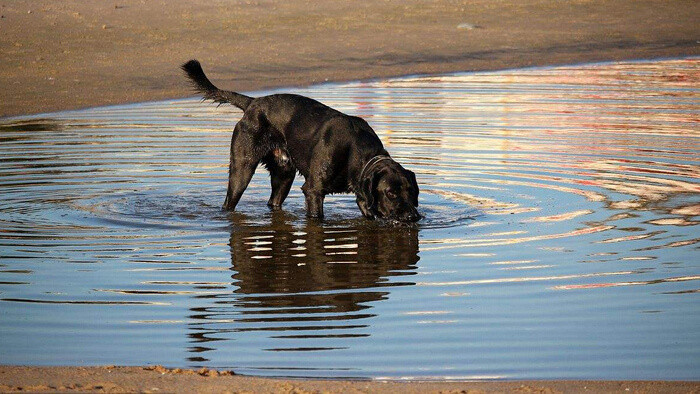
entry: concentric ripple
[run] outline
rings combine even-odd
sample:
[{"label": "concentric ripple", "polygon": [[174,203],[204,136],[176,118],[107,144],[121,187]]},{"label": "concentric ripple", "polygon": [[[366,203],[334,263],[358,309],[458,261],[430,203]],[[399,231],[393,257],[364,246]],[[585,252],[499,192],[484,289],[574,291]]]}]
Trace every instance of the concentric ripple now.
[{"label": "concentric ripple", "polygon": [[321,223],[306,220],[299,177],[282,211],[268,210],[269,180],[263,169],[256,174],[236,213],[222,212],[231,131],[241,112],[191,99],[99,108],[0,120],[0,360],[7,364],[163,364],[167,366],[229,368],[239,373],[287,376],[453,379],[543,379],[564,378],[617,379],[699,379],[700,373],[698,217],[700,210],[700,59],[687,59],[559,67],[395,79],[316,86],[294,91],[369,120],[393,157],[418,175],[422,221],[413,227],[363,220],[352,196],[329,196],[324,207],[328,217]]}]

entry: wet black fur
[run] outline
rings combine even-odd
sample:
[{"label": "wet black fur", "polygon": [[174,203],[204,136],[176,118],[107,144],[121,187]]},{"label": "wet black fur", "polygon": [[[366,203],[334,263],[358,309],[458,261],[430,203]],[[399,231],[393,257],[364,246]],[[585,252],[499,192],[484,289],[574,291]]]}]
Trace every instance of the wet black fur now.
[{"label": "wet black fur", "polygon": [[[304,176],[305,182],[302,187],[306,200],[307,216],[323,218],[323,200],[327,194],[355,192],[358,206],[365,217],[372,218],[380,217],[412,222],[421,218],[417,211],[419,192],[414,173],[405,169],[390,157],[372,128],[361,118],[344,114],[310,98],[292,94],[278,94],[254,98],[234,92],[221,90],[214,86],[205,75],[198,61],[192,60],[182,66],[196,90],[217,103],[229,103],[245,111],[235,127],[232,138],[228,189],[223,208],[234,210],[260,162],[270,171],[272,191],[268,204],[271,208],[279,208],[287,196],[297,171]],[[387,156],[379,160],[370,160],[377,156]]]}]

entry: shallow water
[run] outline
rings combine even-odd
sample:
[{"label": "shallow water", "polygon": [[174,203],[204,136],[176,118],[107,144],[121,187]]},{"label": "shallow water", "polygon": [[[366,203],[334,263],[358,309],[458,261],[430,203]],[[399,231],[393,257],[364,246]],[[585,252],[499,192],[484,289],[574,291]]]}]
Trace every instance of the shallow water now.
[{"label": "shallow water", "polygon": [[700,175],[700,59],[690,59],[545,68],[325,85],[294,90],[369,121],[394,157],[418,175],[422,221],[417,227],[393,227],[361,218],[352,196],[332,196],[325,204],[326,219],[321,225],[306,221],[299,176],[282,212],[270,212],[266,206],[269,189],[266,172],[258,171],[235,214],[222,213],[231,130],[241,112],[192,99],[100,108],[0,120],[0,363],[9,364],[60,365],[116,364],[224,368],[247,374],[287,376],[466,379],[483,378],[700,379],[699,253]]}]

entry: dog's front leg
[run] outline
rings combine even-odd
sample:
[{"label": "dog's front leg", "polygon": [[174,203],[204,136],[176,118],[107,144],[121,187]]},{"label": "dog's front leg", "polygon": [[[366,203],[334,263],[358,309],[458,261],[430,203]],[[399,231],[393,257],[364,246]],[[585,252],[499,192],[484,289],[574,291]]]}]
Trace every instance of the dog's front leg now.
[{"label": "dog's front leg", "polygon": [[323,219],[323,203],[325,195],[323,191],[310,185],[308,181],[302,186],[302,190],[305,196],[306,206],[306,213],[307,217]]}]

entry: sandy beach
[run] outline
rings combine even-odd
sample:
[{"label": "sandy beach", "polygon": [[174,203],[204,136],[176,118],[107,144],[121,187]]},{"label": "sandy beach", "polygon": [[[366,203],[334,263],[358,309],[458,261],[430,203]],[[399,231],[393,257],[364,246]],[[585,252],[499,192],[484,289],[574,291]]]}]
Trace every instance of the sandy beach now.
[{"label": "sandy beach", "polygon": [[253,0],[229,1],[144,1],[136,0],[90,1],[5,0],[0,2],[0,116],[39,113],[96,106],[192,96],[192,92],[177,67],[190,58],[199,58],[209,76],[223,87],[243,92],[277,87],[423,73],[438,73],[642,58],[671,57],[700,54],[700,26],[697,22],[700,3],[692,0],[663,1],[641,0],[582,0],[561,2],[540,0],[399,1],[320,2]]},{"label": "sandy beach", "polygon": [[330,392],[375,393],[522,393],[631,393],[696,393],[700,391],[700,382],[613,381],[517,381],[475,382],[397,382],[375,381],[309,380],[289,380],[232,375],[230,371],[167,369],[161,366],[135,367],[100,366],[96,367],[0,367],[0,392],[103,392],[114,393],[131,392],[154,393],[236,393],[243,392],[288,393],[326,393]]}]

